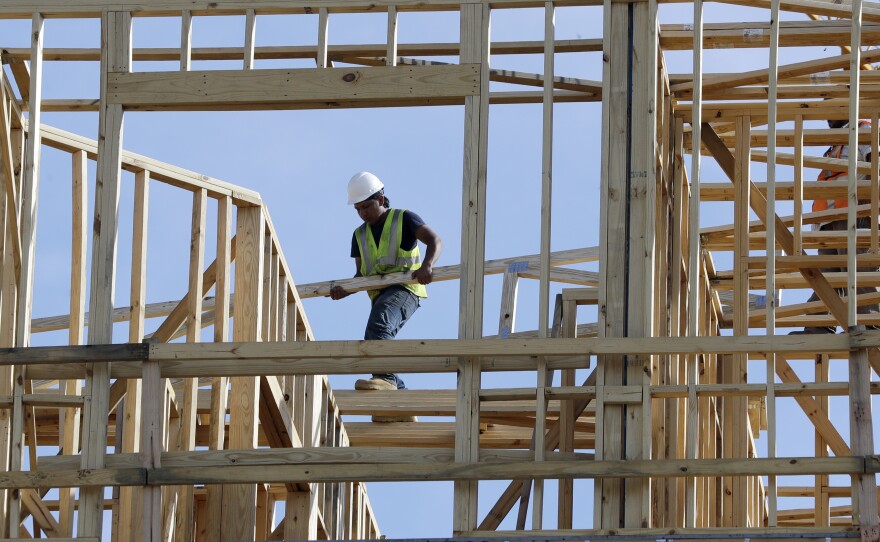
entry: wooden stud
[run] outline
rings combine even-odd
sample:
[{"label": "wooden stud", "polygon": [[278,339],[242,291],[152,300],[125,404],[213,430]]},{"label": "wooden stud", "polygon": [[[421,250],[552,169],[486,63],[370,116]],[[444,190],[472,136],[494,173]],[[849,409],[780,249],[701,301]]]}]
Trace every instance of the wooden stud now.
[{"label": "wooden stud", "polygon": [[851,33],[851,51],[849,55],[850,82],[848,126],[849,135],[848,148],[854,151],[849,153],[848,161],[847,254],[847,297],[850,302],[847,303],[847,320],[840,322],[848,327],[857,325],[858,320],[856,300],[857,290],[856,209],[858,202],[856,185],[858,178],[858,157],[859,153],[854,150],[858,148],[858,127],[860,116],[859,108],[861,63],[862,56],[861,43],[862,13],[862,0],[854,0],[852,6]]},{"label": "wooden stud", "polygon": [[[87,220],[88,162],[85,152],[79,151],[72,154],[72,213],[71,236],[71,279],[70,312],[68,339],[70,345],[82,345],[85,317],[87,239]],[[64,433],[62,449],[64,454],[71,455],[79,452],[80,408],[68,408],[61,411],[60,416],[64,425]],[[61,488],[59,492],[59,523],[62,535],[69,536],[73,534],[74,502],[74,491],[70,488]],[[81,380],[66,380],[62,385],[66,395],[79,396],[82,390]]]},{"label": "wooden stud", "polygon": [[254,9],[248,9],[246,12],[245,37],[244,50],[244,70],[250,70],[254,68],[254,53],[256,34],[256,17]]},{"label": "wooden stud", "polygon": [[[230,311],[230,286],[229,281],[231,273],[232,202],[230,197],[225,197],[218,200],[217,253],[215,269],[215,287],[216,297],[214,327],[214,342],[227,342]],[[229,377],[214,377],[212,380],[209,449],[221,451],[224,447],[229,381]],[[221,520],[222,486],[208,485],[206,489],[206,538],[210,540],[219,539],[219,531]]]},{"label": "wooden stud", "polygon": [[508,270],[504,275],[502,285],[502,299],[499,320],[498,336],[501,338],[508,338],[514,332],[515,328],[517,298],[519,277],[517,272]]},{"label": "wooden stud", "polygon": [[[574,431],[576,418],[574,401],[562,401],[560,406],[558,447],[560,452],[574,452]],[[571,480],[559,479],[558,518],[557,524],[559,529],[572,529],[573,513],[573,484]],[[560,333],[562,337],[573,338],[577,336],[577,301],[564,301],[557,306],[562,311]],[[565,386],[573,386],[575,378],[574,370],[562,370],[560,385]],[[548,438],[548,444],[552,444],[552,439]]]},{"label": "wooden stud", "polygon": [[880,254],[880,224],[880,185],[880,161],[872,158],[880,155],[880,114],[874,113],[871,118],[871,172],[870,176],[871,184],[871,246],[869,252],[872,254]]},{"label": "wooden stud", "polygon": [[[547,373],[546,358],[541,357],[538,361],[536,396],[535,402],[536,406],[534,440],[535,462],[544,462],[546,454],[546,439],[547,399],[545,391],[548,386],[548,380],[553,377]],[[544,488],[543,480],[534,479],[534,496],[532,512],[532,530],[543,530]]]},{"label": "wooden stud", "polygon": [[[161,378],[159,362],[143,362],[142,377],[143,386],[142,431],[141,439],[142,447],[142,466],[147,469],[154,469],[161,467],[161,457],[164,446],[163,438],[165,426],[165,381]],[[143,501],[144,509],[143,528],[143,542],[159,542],[163,540],[162,523],[162,487],[148,487],[144,489]]]},{"label": "wooden stud", "polygon": [[[749,138],[750,122],[748,117],[739,117],[737,124],[737,156],[735,172],[738,188],[735,208],[736,248],[734,254],[734,274],[738,282],[734,300],[734,334],[742,336],[748,334],[747,310],[748,304],[747,270],[744,264],[744,259],[748,254],[748,221],[750,205],[749,180],[750,148]],[[725,398],[723,418],[724,444],[724,457],[738,458],[747,456],[747,402],[741,398]],[[741,497],[733,499],[733,495],[742,496],[747,494],[745,477],[725,477],[724,482],[724,525],[731,527],[747,527],[747,511]],[[731,363],[723,363],[723,378],[726,383],[742,384],[746,382],[747,358],[741,355],[734,355]]]},{"label": "wooden stud", "polygon": [[802,233],[803,225],[803,145],[804,141],[803,134],[803,115],[798,115],[795,120],[794,164],[794,192],[793,235],[794,239],[793,254],[800,255],[804,254]]},{"label": "wooden stud", "polygon": [[[99,121],[99,142],[93,237],[89,335],[88,344],[107,344],[112,342],[112,318],[115,271],[119,188],[121,168],[122,126],[123,113],[121,106],[107,104],[103,99]],[[109,367],[107,363],[94,363],[91,369],[92,375],[87,380],[82,458],[82,468],[87,469],[103,467],[107,429],[109,378]],[[106,96],[106,83],[109,72],[129,72],[131,59],[131,15],[126,12],[107,12],[102,17],[102,39],[106,46],[102,53],[102,97]],[[103,494],[102,487],[80,490],[78,533],[82,536],[100,536],[102,530]]]},{"label": "wooden stud", "polygon": [[549,286],[552,214],[553,132],[553,85],[555,50],[555,9],[552,1],[546,1],[544,7],[544,39],[545,43],[544,60],[544,89],[542,119],[542,158],[541,223],[541,256],[539,290],[539,318],[538,325],[539,337],[548,337],[549,304],[550,300]]},{"label": "wooden stud", "polygon": [[[129,342],[138,343],[143,340],[146,302],[146,270],[149,187],[150,171],[143,171],[136,175],[135,182],[130,300]],[[143,529],[143,489],[130,487],[120,488],[119,505],[119,528],[117,536],[120,541],[142,541]],[[140,452],[141,448],[140,440],[142,429],[141,415],[142,381],[138,379],[129,379],[126,384],[126,399],[124,403],[124,425],[122,451],[128,453]]]},{"label": "wooden stud", "polygon": [[[265,220],[260,207],[239,207],[237,217],[237,251],[235,279],[236,287],[235,314],[233,337],[235,341],[259,342],[261,338],[263,255],[265,239]],[[257,379],[252,377],[237,377],[232,379],[232,391],[229,404],[230,414],[229,449],[251,449],[256,447],[259,388]],[[234,541],[253,538],[255,530],[255,512],[256,486],[252,484],[224,485],[223,492],[220,541]]]},{"label": "wooden stud", "polygon": [[330,67],[328,56],[328,37],[329,15],[328,9],[325,7],[319,7],[318,28],[318,33],[317,35],[318,41],[316,63],[318,68],[325,68]]},{"label": "wooden stud", "polygon": [[184,10],[181,15],[181,29],[180,62],[180,71],[185,72],[191,70],[192,56],[192,14],[190,10]]},{"label": "wooden stud", "polygon": [[398,21],[398,13],[396,5],[390,5],[388,8],[387,35],[386,65],[391,66],[397,66],[398,60],[398,37],[397,33]]},{"label": "wooden stud", "polygon": [[[480,95],[465,98],[465,113],[464,180],[462,217],[463,231],[468,233],[462,242],[462,278],[460,292],[459,338],[477,338],[482,336],[483,267],[485,248],[486,171],[488,130],[488,79],[490,10],[485,4],[465,4],[461,10],[461,47],[460,58],[462,63],[478,63],[482,66],[480,76]],[[478,461],[479,449],[479,410],[480,364],[475,358],[461,358],[457,385],[458,393],[456,436],[456,462],[471,463]],[[470,531],[477,526],[477,484],[474,480],[454,483],[454,507],[455,511],[454,532]]]},{"label": "wooden stud", "polygon": [[[15,346],[29,347],[35,270],[37,212],[39,188],[39,174],[41,150],[40,135],[40,116],[38,112],[31,120],[28,129],[29,144],[27,149],[21,197],[21,264],[19,282],[19,295],[16,318]],[[25,372],[23,368],[15,367],[13,371],[13,392],[14,404],[11,416],[11,451],[9,467],[10,471],[21,471],[22,459],[24,440],[24,420],[25,414],[23,402]],[[29,103],[32,111],[39,111],[42,97],[42,73],[44,30],[44,16],[40,13],[34,13],[32,20],[31,49],[32,60]],[[21,494],[13,491],[8,498],[9,532],[13,533],[18,529],[21,506]]]},{"label": "wooden stud", "polygon": [[[632,96],[631,145],[631,160],[628,176],[629,208],[627,288],[630,300],[621,316],[627,321],[625,336],[651,336],[655,333],[654,316],[656,244],[657,180],[656,96],[659,46],[659,25],[656,0],[634,6],[631,22],[633,41],[631,80],[640,82]],[[651,454],[651,402],[649,394],[643,389],[636,403],[624,407],[626,433],[624,451],[627,460],[649,459]],[[651,524],[650,480],[624,480],[624,526],[633,528]],[[625,381],[628,386],[651,386],[652,356],[631,356],[626,357]]]},{"label": "wooden stud", "polygon": [[[189,264],[188,298],[190,302],[187,318],[187,343],[196,343],[200,341],[202,306],[202,296],[198,294],[203,290],[203,276],[205,241],[207,197],[206,188],[193,193],[191,236]],[[188,378],[183,381],[184,393],[180,416],[180,448],[185,451],[195,450],[197,421],[196,417],[198,390],[198,378]],[[183,485],[178,488],[178,501],[175,519],[174,540],[181,542],[187,542],[194,537],[195,509],[193,485]]]},{"label": "wooden stud", "polygon": [[[776,215],[776,121],[778,85],[779,27],[779,0],[772,0],[770,48],[770,70],[768,113],[767,212],[765,223],[772,223]],[[766,327],[767,336],[776,334],[776,237],[774,228],[766,228],[766,253],[767,269],[765,295]],[[767,436],[768,442],[767,457],[776,457],[775,390],[775,355],[769,354],[766,361],[765,379],[767,386],[767,405],[769,421]],[[776,477],[771,475],[768,479],[767,487],[768,507],[768,526],[777,526],[777,502]],[[753,519],[758,514],[752,514]]]},{"label": "wooden stud", "polygon": [[[868,362],[868,353],[866,349],[859,349],[851,352],[849,362],[849,373],[850,393],[849,397],[850,415],[850,440],[853,454],[861,456],[869,456],[874,454],[874,441],[872,421],[872,410],[869,386],[871,378]],[[878,521],[878,500],[875,473],[852,475],[853,519],[857,518],[863,542],[875,542],[880,540],[880,521]]]},{"label": "wooden stud", "polygon": [[28,125],[28,136],[29,144],[27,148],[24,171],[24,189],[21,193],[22,216],[21,229],[22,256],[20,282],[21,289],[18,316],[16,344],[20,346],[27,346],[30,338],[30,324],[32,307],[38,199],[41,151],[41,124],[40,105],[42,97],[42,75],[44,32],[44,19],[41,13],[35,13],[32,18],[31,53],[32,60],[31,70],[29,106],[32,112],[32,116]]},{"label": "wooden stud", "polygon": [[[624,329],[621,306],[625,289],[625,251],[614,248],[625,246],[625,222],[626,218],[624,198],[609,199],[605,194],[626,192],[624,151],[629,145],[627,141],[626,88],[628,84],[627,63],[620,58],[628,48],[627,10],[606,0],[604,4],[604,56],[610,60],[604,63],[603,80],[603,124],[602,179],[605,184],[600,190],[602,195],[600,244],[602,256],[600,260],[599,337],[623,337]],[[606,406],[603,389],[604,385],[623,385],[623,356],[599,356],[597,369],[596,432],[595,456],[597,460],[621,458],[622,406]],[[621,519],[620,496],[622,480],[598,480],[594,485],[594,502],[602,503],[594,509],[594,526],[601,528],[619,528]]]},{"label": "wooden stud", "polygon": [[[815,475],[814,506],[814,519],[816,527],[826,527],[830,525],[829,504],[828,485],[829,481],[827,475]],[[815,359],[815,383],[829,382],[829,355],[817,355]],[[815,457],[828,457],[828,446],[817,427],[815,433]],[[827,397],[816,397],[821,414],[827,417],[829,413],[829,401]]]}]

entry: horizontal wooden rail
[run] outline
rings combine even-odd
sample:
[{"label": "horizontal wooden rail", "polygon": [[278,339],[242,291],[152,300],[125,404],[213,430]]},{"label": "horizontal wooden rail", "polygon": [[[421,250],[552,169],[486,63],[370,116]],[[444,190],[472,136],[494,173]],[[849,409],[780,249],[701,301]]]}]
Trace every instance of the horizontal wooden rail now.
[{"label": "horizontal wooden rail", "polygon": [[438,339],[379,341],[328,341],[261,343],[133,344],[14,348],[0,348],[0,365],[16,365],[30,366],[93,362],[157,361],[168,366],[174,363],[264,360],[340,359],[412,358],[414,351],[425,357],[503,357],[567,356],[612,354],[683,354],[706,353],[725,354],[758,352],[791,353],[815,352],[820,353],[880,346],[880,333],[873,331],[866,332],[828,336],[670,337],[569,339],[565,338],[539,339],[478,339],[468,340]]},{"label": "horizontal wooden rail", "polygon": [[185,466],[154,468],[108,468],[85,470],[0,472],[0,488],[14,489],[52,487],[147,486],[286,482],[401,481],[506,480],[513,478],[554,479],[655,478],[690,476],[803,475],[825,474],[830,475],[870,474],[880,472],[880,460],[875,456],[804,458],[787,457],[773,458],[669,460],[621,460],[563,459],[551,461],[507,461],[472,463],[341,463],[316,463],[288,462],[250,464],[246,455],[254,451],[242,450],[235,466],[204,466],[195,461]]},{"label": "horizontal wooden rail", "polygon": [[[0,18],[31,18],[34,12],[39,12],[47,18],[99,17],[103,11],[130,11],[133,17],[180,16],[182,11],[189,10],[193,16],[205,16],[246,15],[249,9],[257,15],[292,14],[315,14],[315,3],[311,1],[259,0],[178,0],[164,1],[154,5],[134,0],[92,0],[86,3],[72,3],[65,0],[41,0],[33,2],[26,0],[7,0],[0,8]],[[349,1],[329,1],[320,5],[330,13],[352,13],[387,12],[390,5],[394,5],[399,12],[410,11],[456,11],[468,0],[353,0]],[[493,2],[493,9],[516,8],[536,8],[545,6],[542,0],[505,0],[501,2]],[[556,7],[579,6],[602,6],[602,0],[553,0]]]},{"label": "horizontal wooden rail", "polygon": [[547,356],[549,369],[586,368],[590,363],[589,356],[604,354],[678,354],[707,353],[724,354],[741,353],[762,355],[771,352],[790,355],[824,353],[838,355],[854,349],[880,346],[880,333],[872,331],[851,334],[812,336],[686,337],[561,339],[404,340],[388,341],[323,341],[284,343],[144,344],[16,348],[0,350],[0,365],[27,365],[29,378],[37,379],[78,378],[85,374],[87,362],[112,361],[111,374],[114,378],[140,378],[141,362],[146,360],[159,361],[162,377],[171,378],[211,376],[252,376],[286,374],[359,374],[379,371],[404,372],[457,372],[459,357],[480,357],[483,371],[535,371],[539,356]]}]

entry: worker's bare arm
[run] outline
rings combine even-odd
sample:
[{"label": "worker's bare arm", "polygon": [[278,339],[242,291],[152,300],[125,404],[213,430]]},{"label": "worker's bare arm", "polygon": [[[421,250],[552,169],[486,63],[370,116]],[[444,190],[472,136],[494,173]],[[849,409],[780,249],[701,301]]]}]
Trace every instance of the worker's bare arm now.
[{"label": "worker's bare arm", "polygon": [[412,276],[415,279],[421,284],[428,284],[432,282],[433,278],[433,265],[439,257],[442,250],[442,241],[436,233],[427,225],[422,225],[415,232],[416,238],[426,245],[426,250],[425,257],[419,269],[413,271]]},{"label": "worker's bare arm", "polygon": [[[330,290],[330,295],[331,299],[336,300],[342,299],[352,294],[346,291],[340,286],[333,286]],[[355,260],[356,268],[356,272],[354,277],[362,276],[360,271],[361,267],[361,258],[356,256]]]}]

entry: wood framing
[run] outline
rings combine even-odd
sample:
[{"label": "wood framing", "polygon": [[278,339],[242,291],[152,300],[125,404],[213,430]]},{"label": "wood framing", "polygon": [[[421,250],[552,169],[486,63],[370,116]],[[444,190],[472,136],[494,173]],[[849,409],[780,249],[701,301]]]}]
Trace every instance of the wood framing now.
[{"label": "wood framing", "polygon": [[[368,487],[373,482],[408,484],[402,494],[417,502],[420,481],[450,481],[452,513],[439,537],[500,540],[857,538],[880,542],[873,402],[880,373],[880,217],[880,111],[880,9],[870,3],[805,0],[724,0],[738,9],[735,21],[723,7],[705,24],[703,0],[689,2],[682,21],[668,22],[659,0],[329,0],[315,4],[298,0],[7,0],[0,15],[29,29],[30,46],[0,43],[5,70],[0,70],[0,538],[136,542],[380,539],[389,519],[377,517]],[[254,190],[123,149],[124,116],[163,119],[168,130],[227,110],[352,115],[352,108],[405,108],[444,107],[461,121],[461,205],[458,231],[442,234],[460,253],[433,270],[433,282],[459,280],[454,337],[386,341],[316,340],[302,300],[317,304],[337,285],[351,293],[414,283],[411,271],[355,278],[322,277],[309,285],[293,281],[304,265],[321,266],[320,257],[290,251],[289,217],[274,225],[269,211],[289,213]],[[335,391],[328,376],[391,372],[449,374],[450,389]],[[495,257],[493,203],[503,187],[507,204],[534,215],[535,235],[509,239],[521,252]],[[49,87],[51,67],[100,62],[93,98]],[[529,146],[538,167],[517,172],[535,190],[522,194],[496,172],[513,162],[498,142],[507,137]],[[60,46],[45,30],[73,27],[71,18],[100,22],[99,47]],[[98,121],[96,140],[43,123],[49,114],[90,112]],[[236,23],[237,44],[205,47],[201,23],[208,17]],[[446,11],[459,23],[449,39],[410,41],[419,25],[433,25]],[[139,31],[139,18],[160,18],[175,27],[170,45]],[[313,25],[305,37],[277,42],[265,33],[293,19]],[[69,215],[39,198],[60,179],[70,184]],[[378,20],[375,44],[346,35],[351,28]],[[770,61],[745,71],[730,59],[766,53]],[[154,269],[186,268],[174,285],[154,280]],[[524,133],[506,134],[493,123],[508,112]],[[558,212],[559,196],[577,195],[578,213]],[[418,416],[419,422],[373,423],[367,416]],[[585,165],[573,176],[564,164],[571,147]],[[63,238],[64,252],[37,244],[41,234]],[[48,298],[64,307],[56,317],[38,313]],[[797,455],[790,454],[792,435],[807,436]],[[421,161],[451,159],[427,147]],[[498,333],[482,327],[498,308]],[[167,212],[187,208],[179,225]],[[492,40],[493,18],[505,39]],[[291,129],[292,146],[308,136]],[[529,16],[543,34],[528,34]],[[128,298],[114,294],[128,280]]]}]

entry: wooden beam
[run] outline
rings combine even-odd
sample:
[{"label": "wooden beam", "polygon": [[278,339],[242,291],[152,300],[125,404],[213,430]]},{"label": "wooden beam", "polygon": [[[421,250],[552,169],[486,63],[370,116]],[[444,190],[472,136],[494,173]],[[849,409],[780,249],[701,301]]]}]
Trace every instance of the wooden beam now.
[{"label": "wooden beam", "polygon": [[[868,360],[868,351],[864,349],[851,351],[849,363],[849,371],[850,393],[849,397],[850,417],[850,437],[853,453],[874,454],[872,417],[872,404],[869,388],[871,378]],[[862,542],[875,542],[880,540],[880,521],[878,521],[878,502],[876,476],[873,472],[852,476],[853,519],[858,518]]]},{"label": "wooden beam", "polygon": [[192,110],[250,108],[266,105],[273,109],[301,108],[331,102],[337,107],[352,107],[360,105],[420,105],[428,103],[462,103],[464,98],[479,93],[479,64],[463,64],[446,66],[381,67],[318,69],[185,72],[145,72],[109,75],[109,103],[133,110]]},{"label": "wooden beam", "polygon": [[[226,342],[229,337],[228,331],[230,312],[229,307],[232,252],[232,199],[226,196],[218,201],[217,257],[214,263],[215,269],[215,282],[217,297],[214,324],[214,342]],[[220,450],[224,449],[229,377],[212,377],[211,396],[209,450]],[[222,499],[223,491],[221,486],[208,485],[207,490],[205,537],[209,540],[218,540],[222,514]]]},{"label": "wooden beam", "polygon": [[[461,242],[461,279],[459,305],[460,311],[458,334],[459,339],[474,339],[482,336],[484,271],[485,249],[486,169],[488,148],[489,78],[488,74],[490,14],[489,6],[482,4],[467,4],[462,6],[460,18],[461,62],[480,64],[475,92],[465,97],[465,125],[462,206],[462,232],[468,232]],[[463,464],[473,464],[479,460],[479,390],[481,386],[480,361],[470,357],[462,357],[459,361],[459,369],[457,385],[459,391],[456,413],[456,461]],[[454,512],[453,533],[473,530],[477,525],[478,485],[475,481],[459,481],[454,484]]]},{"label": "wooden beam", "polygon": [[[146,302],[146,285],[148,214],[149,208],[149,172],[145,171],[135,177],[134,206],[130,295],[129,343],[137,343],[143,340]],[[121,488],[119,497],[118,522],[119,528],[117,536],[120,542],[136,542],[142,540],[144,528],[143,513],[143,491],[139,488]],[[124,382],[118,381],[126,388],[124,405],[125,421],[123,428],[122,452],[137,452],[141,450],[141,440],[142,422],[141,418],[142,386],[142,379],[130,379]],[[112,407],[113,398],[107,403]]]},{"label": "wooden beam", "polygon": [[[92,252],[92,268],[90,308],[89,344],[112,344],[112,317],[115,274],[119,187],[120,183],[123,115],[121,106],[108,104],[103,99],[99,122],[99,141]],[[110,368],[107,363],[94,363],[91,367],[91,375],[87,380],[88,399],[84,413],[82,465],[83,470],[103,467],[106,446]],[[102,97],[106,97],[107,89],[103,86],[111,72],[127,72],[130,68],[131,32],[131,15],[126,12],[107,12],[102,17],[102,43],[107,44],[102,59]],[[95,487],[80,492],[78,534],[82,536],[102,536],[103,488]]]},{"label": "wooden beam", "polygon": [[[778,67],[779,78],[793,77],[842,68],[850,66],[851,54],[843,54],[838,56],[821,59],[817,59],[789,64]],[[703,91],[731,88],[752,84],[767,83],[769,79],[769,69],[761,69],[730,75],[707,77],[703,80]],[[687,83],[673,84],[670,88],[673,93],[680,91],[693,91],[693,83]],[[880,59],[880,52],[872,51],[862,54],[862,62],[874,62]]]},{"label": "wooden beam", "polygon": [[[207,199],[207,191],[203,189],[193,194],[190,251],[189,257],[188,292],[202,292],[204,287],[202,271],[204,264]],[[198,378],[186,378],[183,383],[184,391],[182,404],[180,410],[180,449],[186,451],[195,450],[197,417],[196,412],[198,392]],[[178,500],[175,518],[174,541],[179,542],[189,542],[194,536],[195,505],[192,485],[183,485],[178,490]],[[202,304],[202,295],[189,295],[187,307],[187,343],[198,343],[200,339]]]},{"label": "wooden beam", "polygon": [[[236,311],[232,337],[237,341],[257,342],[261,340],[261,300],[262,296],[263,254],[266,227],[261,207],[239,207],[237,218],[238,255],[235,275]],[[232,378],[232,393],[229,406],[231,414],[229,444],[229,449],[251,449],[256,447],[259,397],[258,379],[252,377]],[[224,485],[221,508],[222,512],[220,534],[220,540],[229,542],[253,538],[255,534],[255,510],[256,486],[252,484]]]},{"label": "wooden beam", "polygon": [[[393,284],[407,284],[413,282],[408,273],[393,273],[385,275],[319,282],[298,285],[297,290],[301,298],[324,297],[329,295],[329,291],[334,285],[338,285],[350,292],[354,292],[383,287]],[[513,268],[522,276],[528,276],[532,278],[537,275],[531,270],[539,267],[540,254],[531,255],[484,261],[484,275],[501,274]],[[593,247],[586,248],[551,252],[551,266],[560,266],[578,263],[598,261],[598,247]],[[453,265],[434,268],[434,282],[461,279],[461,265]]]}]

